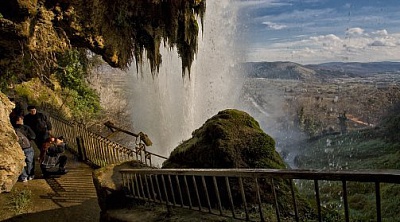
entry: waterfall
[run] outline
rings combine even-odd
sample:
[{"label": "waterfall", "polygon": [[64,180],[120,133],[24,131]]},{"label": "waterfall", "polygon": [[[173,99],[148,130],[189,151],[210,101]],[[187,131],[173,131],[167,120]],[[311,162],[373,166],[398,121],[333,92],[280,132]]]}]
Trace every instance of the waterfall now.
[{"label": "waterfall", "polygon": [[148,64],[144,64],[137,73],[135,65],[131,67],[126,82],[126,91],[130,96],[129,105],[135,132],[145,132],[153,142],[153,146],[147,147],[149,151],[168,157],[171,151],[181,142],[190,138],[193,131],[201,126],[206,120],[224,109],[235,108],[242,88],[243,78],[236,72],[235,65],[242,61],[238,48],[235,42],[237,26],[237,9],[234,3],[228,0],[208,1],[203,27],[204,33],[199,32],[199,41],[198,52],[192,66],[190,79],[188,75],[182,78],[180,59],[175,49],[161,49],[163,61],[158,74],[153,77],[150,73]]}]

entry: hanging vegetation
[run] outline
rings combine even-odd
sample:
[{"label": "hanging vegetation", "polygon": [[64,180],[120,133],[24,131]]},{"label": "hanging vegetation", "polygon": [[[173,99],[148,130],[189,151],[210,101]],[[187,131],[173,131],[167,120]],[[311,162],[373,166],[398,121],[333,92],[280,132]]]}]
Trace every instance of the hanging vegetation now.
[{"label": "hanging vegetation", "polygon": [[101,55],[104,60],[113,67],[128,68],[134,60],[138,68],[145,58],[149,61],[153,74],[159,69],[162,59],[160,52],[160,46],[176,48],[182,60],[182,73],[189,72],[197,48],[199,27],[197,20],[203,20],[205,9],[205,0],[146,0],[136,1],[114,0],[79,0],[75,1],[55,0],[12,0],[8,1],[0,1],[0,78],[6,80],[5,76],[17,76],[19,81],[36,76],[44,80],[58,67],[56,54],[74,47],[89,49],[95,53]]}]

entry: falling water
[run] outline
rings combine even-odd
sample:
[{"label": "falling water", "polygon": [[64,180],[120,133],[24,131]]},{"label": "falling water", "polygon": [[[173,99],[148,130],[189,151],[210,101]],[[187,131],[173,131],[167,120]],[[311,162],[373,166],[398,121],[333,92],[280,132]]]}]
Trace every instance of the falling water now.
[{"label": "falling water", "polygon": [[219,0],[217,1],[208,1],[203,27],[204,33],[199,33],[199,41],[198,52],[192,66],[190,80],[188,76],[182,77],[180,60],[175,49],[161,49],[163,60],[160,71],[155,77],[151,77],[148,65],[141,66],[142,72],[136,73],[136,67],[132,67],[129,71],[130,75],[128,81],[127,93],[131,94],[130,106],[135,132],[141,131],[147,134],[153,142],[153,146],[148,148],[149,151],[168,157],[171,151],[181,142],[190,138],[193,131],[198,128],[208,119],[221,110],[235,107],[242,87],[242,79],[239,74],[235,72],[234,66],[241,61],[235,42],[236,22],[237,10],[232,2],[227,0]]}]

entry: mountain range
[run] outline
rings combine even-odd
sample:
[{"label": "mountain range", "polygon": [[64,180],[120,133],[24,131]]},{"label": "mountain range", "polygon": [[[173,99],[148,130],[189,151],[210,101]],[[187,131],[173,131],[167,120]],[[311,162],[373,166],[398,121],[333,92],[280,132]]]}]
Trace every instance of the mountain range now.
[{"label": "mountain range", "polygon": [[375,62],[367,63],[351,62],[347,63],[341,62],[334,62],[317,64],[303,65],[292,62],[248,62],[242,64],[241,67],[246,74],[251,78],[289,79],[301,80],[312,79],[323,79],[334,78],[357,77],[367,77],[382,74],[400,74],[400,62]]}]

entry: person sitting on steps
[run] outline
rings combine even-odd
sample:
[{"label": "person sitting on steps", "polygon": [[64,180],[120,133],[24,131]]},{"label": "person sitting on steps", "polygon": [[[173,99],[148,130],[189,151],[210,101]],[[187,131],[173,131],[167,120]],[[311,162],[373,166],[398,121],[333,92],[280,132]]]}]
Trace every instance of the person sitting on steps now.
[{"label": "person sitting on steps", "polygon": [[[65,168],[65,166],[67,162],[67,157],[63,154],[65,150],[66,146],[66,145],[63,140],[63,137],[61,136],[57,138],[51,136],[47,139],[43,145],[42,150],[43,151],[41,154],[40,158],[41,168],[43,175],[44,178],[48,177],[52,175],[62,175],[67,173],[68,172]],[[56,170],[56,169],[58,165],[58,170]]]}]

